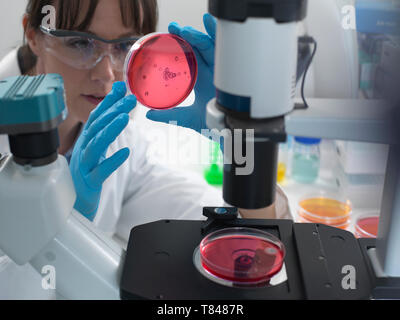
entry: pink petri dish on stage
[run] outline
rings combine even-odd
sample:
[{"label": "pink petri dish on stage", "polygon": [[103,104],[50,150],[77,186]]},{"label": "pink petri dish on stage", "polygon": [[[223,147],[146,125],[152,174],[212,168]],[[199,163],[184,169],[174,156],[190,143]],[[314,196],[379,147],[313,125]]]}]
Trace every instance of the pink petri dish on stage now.
[{"label": "pink petri dish on stage", "polygon": [[376,238],[378,233],[379,220],[379,216],[361,216],[357,221],[355,227],[355,236],[358,238]]},{"label": "pink petri dish on stage", "polygon": [[285,255],[285,249],[283,244],[279,239],[268,233],[257,229],[247,228],[229,228],[216,231],[210,234],[203,239],[200,245],[200,258],[202,266],[206,271],[217,278],[240,284],[255,284],[268,283],[270,279],[282,269]]},{"label": "pink petri dish on stage", "polygon": [[138,40],[132,47],[126,58],[124,69],[125,80],[130,91],[142,105],[154,109],[169,109],[177,106],[183,102],[193,90],[197,79],[198,67],[195,54],[190,44],[180,37],[167,33],[151,33]]}]

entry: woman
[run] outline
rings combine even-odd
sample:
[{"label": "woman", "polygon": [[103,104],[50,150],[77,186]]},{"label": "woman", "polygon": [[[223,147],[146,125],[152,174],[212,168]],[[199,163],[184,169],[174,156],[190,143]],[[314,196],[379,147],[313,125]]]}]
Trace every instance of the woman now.
[{"label": "woman", "polygon": [[[155,31],[157,19],[157,0],[91,0],[87,1],[29,0],[23,22],[27,44],[9,54],[0,64],[0,79],[10,76],[22,74],[33,75],[45,73],[58,73],[63,77],[69,116],[59,127],[60,143],[59,153],[65,155],[68,160],[77,193],[75,208],[95,223],[100,229],[111,234],[116,234],[127,242],[132,226],[160,219],[202,219],[202,206],[223,206],[221,194],[197,176],[175,172],[159,165],[152,165],[146,159],[146,149],[149,143],[134,119],[130,120],[128,115],[136,105],[135,96],[127,96],[122,71],[123,62],[132,40],[147,33]],[[185,38],[194,47],[199,65],[199,75],[195,90],[196,100],[193,106],[184,109],[184,115],[189,121],[182,121],[182,114],[179,110],[169,113],[170,120],[178,120],[179,124],[198,130],[204,127],[205,104],[215,95],[212,83],[215,22],[211,16],[205,15],[204,20],[208,36],[188,27],[182,28],[173,22],[169,27],[169,31]],[[42,8],[47,5],[53,5],[56,10],[56,29],[83,32],[82,38],[72,34],[67,38],[58,37],[40,28],[43,19]],[[260,211],[240,210],[242,217],[276,218],[274,206]],[[286,208],[286,201],[279,192],[276,205],[285,207],[280,211],[279,218],[289,217]],[[7,139],[0,136],[0,154],[8,151]],[[153,112],[148,117],[158,121],[159,114]],[[165,122],[165,113],[159,118]],[[95,35],[97,40],[89,39]],[[112,40],[112,44],[105,42]]]}]

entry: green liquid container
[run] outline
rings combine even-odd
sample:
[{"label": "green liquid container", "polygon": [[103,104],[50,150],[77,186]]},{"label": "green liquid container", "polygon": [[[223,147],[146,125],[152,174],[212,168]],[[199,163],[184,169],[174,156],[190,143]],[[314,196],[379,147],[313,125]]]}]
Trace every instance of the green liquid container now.
[{"label": "green liquid container", "polygon": [[204,171],[204,177],[208,184],[212,185],[219,186],[223,185],[223,157],[220,149],[220,145],[218,143],[214,142],[210,142],[210,164]]}]

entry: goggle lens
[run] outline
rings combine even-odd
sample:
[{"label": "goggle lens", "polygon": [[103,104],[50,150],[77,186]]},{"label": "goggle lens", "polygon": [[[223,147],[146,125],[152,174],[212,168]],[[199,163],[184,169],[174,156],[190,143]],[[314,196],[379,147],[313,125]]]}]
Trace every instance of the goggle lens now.
[{"label": "goggle lens", "polygon": [[78,69],[93,69],[104,57],[109,56],[114,70],[120,72],[123,70],[125,59],[131,48],[134,44],[136,40],[121,40],[120,42],[108,43],[104,43],[98,40],[91,39],[86,37],[73,36],[69,37],[56,37],[45,34],[46,44],[46,50],[50,53],[54,55],[67,64]]}]

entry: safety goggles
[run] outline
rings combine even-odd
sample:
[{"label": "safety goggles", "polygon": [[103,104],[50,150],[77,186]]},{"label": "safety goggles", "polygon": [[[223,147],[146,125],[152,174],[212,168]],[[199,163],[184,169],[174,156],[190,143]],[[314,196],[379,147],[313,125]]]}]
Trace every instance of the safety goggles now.
[{"label": "safety goggles", "polygon": [[49,29],[41,26],[40,29],[44,35],[45,46],[45,50],[65,63],[70,66],[79,69],[84,69],[88,70],[94,68],[105,57],[109,57],[114,70],[122,73],[126,56],[134,44],[141,37],[132,37],[113,40],[106,40],[95,35],[83,32],[64,30]]}]

